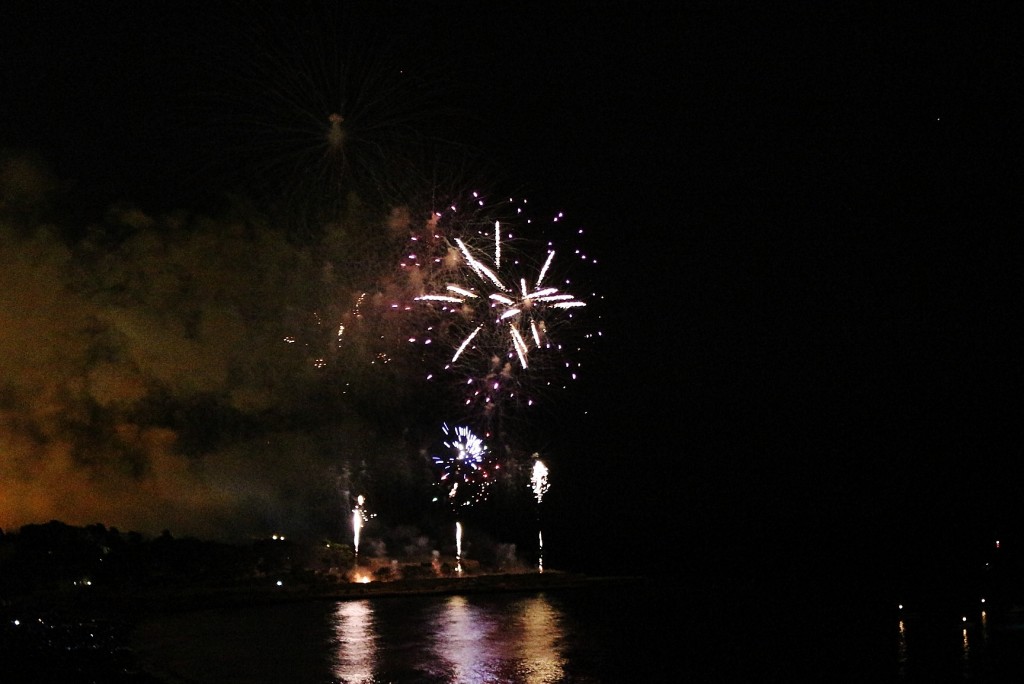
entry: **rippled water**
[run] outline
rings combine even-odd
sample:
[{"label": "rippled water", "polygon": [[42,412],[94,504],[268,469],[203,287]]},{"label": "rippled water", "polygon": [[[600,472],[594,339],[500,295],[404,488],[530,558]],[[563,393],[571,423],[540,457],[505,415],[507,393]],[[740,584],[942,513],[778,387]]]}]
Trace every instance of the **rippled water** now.
[{"label": "rippled water", "polygon": [[927,614],[901,614],[882,602],[852,605],[769,592],[712,592],[699,586],[644,585],[508,594],[385,598],[331,602],[307,602],[229,610],[219,609],[172,616],[142,625],[135,636],[137,651],[170,681],[231,683],[348,684],[419,683],[599,684],[663,682],[920,681],[954,680],[993,681],[1024,674],[1024,627]]},{"label": "rippled water", "polygon": [[221,609],[165,617],[141,626],[134,637],[142,658],[169,677],[193,682],[300,683],[345,683],[422,682],[426,683],[499,682],[534,684],[615,682],[638,673],[659,677],[666,655],[656,634],[664,634],[664,621],[654,616],[662,604],[651,601],[648,590],[633,588],[578,589],[538,593],[362,599],[336,602],[318,601],[229,610]]}]

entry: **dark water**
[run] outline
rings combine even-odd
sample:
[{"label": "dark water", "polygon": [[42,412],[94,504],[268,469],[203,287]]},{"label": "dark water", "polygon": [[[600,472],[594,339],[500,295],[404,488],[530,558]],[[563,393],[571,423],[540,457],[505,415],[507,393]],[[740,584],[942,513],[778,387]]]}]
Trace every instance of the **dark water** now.
[{"label": "dark water", "polygon": [[666,583],[511,594],[388,598],[334,602],[311,602],[184,614],[145,624],[135,633],[136,649],[171,681],[266,684],[507,682],[527,684],[710,681],[1019,681],[1024,675],[1024,632],[1011,624],[944,613],[904,613],[882,601],[828,604],[820,596],[801,599],[790,593],[752,595],[710,588],[672,587]]},{"label": "dark water", "polygon": [[192,682],[302,683],[453,682],[521,682],[534,683],[627,681],[639,675],[644,681],[672,681],[679,659],[688,648],[687,625],[672,609],[683,597],[659,592],[662,600],[653,601],[654,588],[629,586],[503,594],[386,598],[332,602],[306,602],[236,610],[216,610],[178,615],[143,625],[135,634],[136,648],[147,661],[158,664],[168,675]]}]

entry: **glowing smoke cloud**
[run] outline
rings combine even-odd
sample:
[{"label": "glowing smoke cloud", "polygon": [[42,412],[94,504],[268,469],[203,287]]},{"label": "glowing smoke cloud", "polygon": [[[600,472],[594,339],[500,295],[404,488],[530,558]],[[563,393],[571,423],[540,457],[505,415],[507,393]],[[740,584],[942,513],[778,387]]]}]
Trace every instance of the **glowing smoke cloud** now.
[{"label": "glowing smoke cloud", "polygon": [[[324,263],[309,256],[314,248],[295,244],[277,226],[248,224],[205,216],[149,215],[129,205],[118,205],[83,231],[60,223],[37,226],[0,206],[0,375],[3,379],[0,425],[0,526],[4,531],[56,519],[71,525],[102,524],[153,535],[169,528],[175,535],[227,539],[263,537],[280,529],[311,534],[336,527],[345,507],[327,503],[324,474],[336,467],[367,460],[372,473],[378,454],[391,453],[390,437],[371,437],[360,409],[343,397],[323,397],[323,376],[295,346],[281,343],[282,332],[290,332],[295,303],[309,300],[310,284],[317,282]],[[367,378],[364,395],[392,395]],[[365,437],[365,441],[346,439],[339,449],[333,440],[338,433]],[[0,161],[0,196],[7,196],[4,168]]]}]

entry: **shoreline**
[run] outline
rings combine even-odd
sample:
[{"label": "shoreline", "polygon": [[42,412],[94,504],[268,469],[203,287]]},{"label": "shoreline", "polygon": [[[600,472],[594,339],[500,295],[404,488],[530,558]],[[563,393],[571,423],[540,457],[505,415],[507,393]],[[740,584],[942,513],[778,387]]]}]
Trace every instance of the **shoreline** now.
[{"label": "shoreline", "polygon": [[485,573],[460,576],[400,579],[365,582],[329,582],[305,584],[297,581],[285,581],[280,587],[275,584],[234,587],[180,587],[127,593],[117,598],[117,603],[143,604],[147,614],[248,606],[297,601],[337,601],[414,596],[518,592],[571,589],[644,583],[646,578],[639,576],[593,576],[580,573],[549,570],[542,572]]}]

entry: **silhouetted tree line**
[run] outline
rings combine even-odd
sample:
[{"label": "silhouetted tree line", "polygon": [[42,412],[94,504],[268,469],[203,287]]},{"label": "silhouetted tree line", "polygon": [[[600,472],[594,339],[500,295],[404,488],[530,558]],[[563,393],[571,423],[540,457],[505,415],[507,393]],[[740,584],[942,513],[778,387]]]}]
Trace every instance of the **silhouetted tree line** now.
[{"label": "silhouetted tree line", "polygon": [[45,591],[86,591],[90,587],[123,588],[185,585],[190,584],[207,586],[228,585],[269,576],[302,575],[316,576],[351,567],[354,557],[349,546],[332,542],[299,542],[282,539],[260,539],[248,544],[235,544],[191,538],[175,538],[167,529],[154,538],[135,532],[124,532],[98,524],[76,527],[54,520],[47,523],[25,525],[16,533],[0,533],[0,598]]}]

